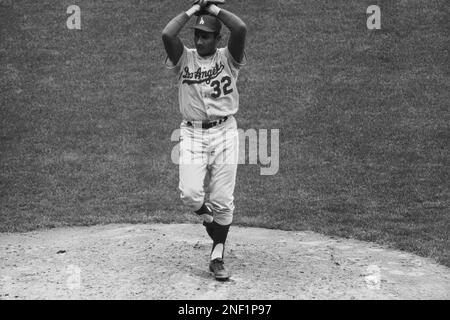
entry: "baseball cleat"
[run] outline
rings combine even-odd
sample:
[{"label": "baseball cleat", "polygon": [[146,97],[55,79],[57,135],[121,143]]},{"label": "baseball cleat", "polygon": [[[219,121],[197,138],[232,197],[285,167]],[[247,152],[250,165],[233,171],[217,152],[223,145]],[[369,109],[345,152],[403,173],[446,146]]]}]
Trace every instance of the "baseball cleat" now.
[{"label": "baseball cleat", "polygon": [[223,259],[219,258],[216,258],[210,262],[209,269],[210,271],[214,273],[215,279],[219,281],[226,281],[230,278],[230,274],[228,270],[225,268]]}]

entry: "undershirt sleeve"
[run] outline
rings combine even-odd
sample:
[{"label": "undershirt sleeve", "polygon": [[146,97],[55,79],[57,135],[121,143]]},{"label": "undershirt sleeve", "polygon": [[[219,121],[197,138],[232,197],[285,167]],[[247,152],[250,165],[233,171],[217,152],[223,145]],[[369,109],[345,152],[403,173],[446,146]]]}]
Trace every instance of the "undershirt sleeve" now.
[{"label": "undershirt sleeve", "polygon": [[168,56],[166,56],[165,61],[164,63],[167,69],[172,70],[173,70],[173,72],[177,74],[180,72],[181,66],[185,64],[187,59],[187,54],[188,50],[186,46],[183,46],[183,50],[182,54],[179,59],[177,63],[178,64],[175,64],[170,60]]}]

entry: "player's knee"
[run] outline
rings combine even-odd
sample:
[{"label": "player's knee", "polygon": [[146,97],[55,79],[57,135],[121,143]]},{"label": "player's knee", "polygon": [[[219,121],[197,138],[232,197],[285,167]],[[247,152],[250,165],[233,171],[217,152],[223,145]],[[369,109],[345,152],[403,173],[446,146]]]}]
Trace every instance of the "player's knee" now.
[{"label": "player's knee", "polygon": [[214,220],[218,222],[219,224],[224,225],[230,224],[233,219],[234,208],[235,209],[233,198],[232,196],[228,197],[221,197],[210,197],[210,201],[214,214]]},{"label": "player's knee", "polygon": [[214,212],[214,216],[213,218],[215,222],[219,224],[224,226],[229,225],[232,223],[233,219],[233,211],[229,211],[222,213]]},{"label": "player's knee", "polygon": [[181,192],[180,197],[184,204],[190,207],[194,211],[199,209],[202,205],[204,201],[204,193],[202,189],[203,188],[196,188],[189,187],[181,189],[180,188]]},{"label": "player's knee", "polygon": [[225,213],[234,211],[234,199],[233,195],[229,194],[228,194],[224,193],[214,193],[210,195],[210,201],[214,208],[214,210],[220,213]]}]

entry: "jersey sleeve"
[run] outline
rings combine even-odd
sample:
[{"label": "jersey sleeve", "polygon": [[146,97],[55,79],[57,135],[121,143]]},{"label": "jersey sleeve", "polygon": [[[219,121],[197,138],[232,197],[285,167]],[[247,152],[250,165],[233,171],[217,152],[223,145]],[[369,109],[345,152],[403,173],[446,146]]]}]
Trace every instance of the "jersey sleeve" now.
[{"label": "jersey sleeve", "polygon": [[228,47],[225,47],[224,50],[224,54],[226,57],[229,63],[230,68],[234,71],[233,72],[237,71],[242,67],[246,65],[247,61],[247,58],[246,53],[244,50],[243,58],[241,62],[237,62],[233,57],[229,51]]},{"label": "jersey sleeve", "polygon": [[176,74],[178,74],[180,71],[182,66],[186,64],[187,58],[188,50],[186,46],[183,46],[183,50],[182,54],[179,59],[177,63],[175,64],[170,60],[168,56],[166,56],[165,61],[164,63],[167,69],[171,70]]}]

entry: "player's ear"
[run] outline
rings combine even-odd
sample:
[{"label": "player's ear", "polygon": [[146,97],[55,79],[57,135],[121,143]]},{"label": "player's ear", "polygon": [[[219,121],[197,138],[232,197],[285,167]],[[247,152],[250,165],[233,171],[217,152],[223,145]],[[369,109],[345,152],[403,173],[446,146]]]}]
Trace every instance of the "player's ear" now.
[{"label": "player's ear", "polygon": [[216,41],[219,42],[220,42],[221,38],[222,40],[222,36],[219,32],[216,36]]}]

